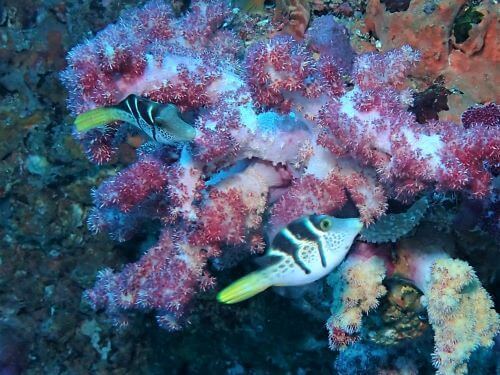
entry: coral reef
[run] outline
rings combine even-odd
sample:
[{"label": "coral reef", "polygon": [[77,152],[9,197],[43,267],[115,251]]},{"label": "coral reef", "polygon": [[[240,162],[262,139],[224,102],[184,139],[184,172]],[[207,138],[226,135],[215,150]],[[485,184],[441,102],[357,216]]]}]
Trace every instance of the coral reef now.
[{"label": "coral reef", "polygon": [[350,44],[349,35],[347,28],[341,24],[331,15],[316,18],[307,31],[306,39],[309,46],[312,50],[318,53],[324,58],[329,57],[334,61],[335,65],[340,72],[346,74],[350,74],[354,58],[354,52]]},{"label": "coral reef", "polygon": [[[127,257],[103,236],[93,236],[84,223],[91,207],[90,189],[112,174],[117,164],[98,169],[87,160],[72,136],[65,104],[66,94],[59,81],[59,73],[65,66],[65,53],[90,32],[95,32],[117,18],[123,8],[137,2],[129,1],[115,2],[105,7],[86,1],[21,1],[5,0],[0,7],[0,211],[0,374],[46,374],[139,371],[147,361],[148,345],[137,345],[144,332],[132,331],[117,337],[116,330],[102,321],[96,324],[100,331],[97,344],[113,348],[106,359],[102,358],[81,329],[84,322],[92,320],[90,307],[80,303],[82,292],[91,285],[103,263],[120,265]],[[127,144],[117,154],[117,160],[126,160]]]},{"label": "coral reef", "polygon": [[[115,104],[132,93],[163,103],[173,102],[187,117],[192,116],[198,133],[192,144],[183,146],[180,152],[158,145],[141,153],[137,162],[96,190],[90,225],[96,231],[106,230],[119,239],[125,239],[148,218],[158,218],[165,226],[162,239],[142,260],[112,277],[108,272],[89,294],[96,305],[112,312],[133,307],[160,310],[159,319],[163,314],[179,316],[195,290],[205,288],[205,266],[208,259],[217,257],[226,246],[240,246],[249,250],[262,249],[262,217],[266,210],[271,214],[267,231],[270,235],[302,215],[340,210],[348,200],[346,190],[367,224],[384,214],[388,197],[406,201],[427,188],[462,190],[479,197],[488,196],[490,189],[491,173],[486,166],[498,163],[498,128],[475,126],[466,129],[447,123],[433,123],[422,129],[407,110],[409,95],[403,88],[405,75],[415,64],[420,55],[407,46],[384,54],[364,54],[356,58],[352,70],[354,89],[347,91],[336,65],[349,69],[350,57],[345,55],[343,65],[332,51],[336,46],[321,42],[320,34],[312,42],[320,55],[315,59],[309,46],[284,35],[251,45],[245,56],[246,76],[240,77],[236,64],[239,42],[234,34],[220,27],[230,12],[224,3],[193,2],[191,12],[176,20],[167,4],[151,2],[141,9],[131,11],[116,24],[107,27],[93,39],[73,49],[68,56],[68,66],[61,78],[70,91],[69,107],[74,114],[102,105]],[[107,162],[124,138],[124,125],[78,134],[92,161]],[[190,286],[164,284],[165,292],[156,292],[162,272],[176,274],[178,267],[189,271],[183,278]],[[183,259],[184,265],[173,262],[157,269],[157,262],[147,259],[157,249]],[[330,35],[334,29],[331,18],[318,17],[312,27]],[[146,29],[140,26],[145,16],[149,21]],[[335,33],[338,39],[346,38],[346,33]],[[217,43],[222,48],[210,48]]]},{"label": "coral reef", "polygon": [[438,370],[438,374],[446,374],[450,373],[463,374],[467,373],[467,362],[471,353],[479,347],[493,347],[493,340],[499,329],[499,318],[493,308],[493,304],[490,297],[481,285],[473,270],[466,262],[450,259],[439,259],[432,264],[431,278],[426,294],[430,321],[435,332],[435,350],[433,354],[433,361]]},{"label": "coral reef", "polygon": [[[386,213],[388,198],[407,203],[426,190],[456,190],[480,199],[490,197],[494,165],[498,164],[498,128],[468,118],[486,118],[480,113],[465,116],[466,126],[434,121],[422,127],[407,110],[412,101],[404,79],[417,62],[420,55],[408,46],[382,54],[370,53],[355,57],[351,68],[352,51],[344,45],[342,54],[333,51],[337,44],[325,42],[333,35],[339,40],[347,37],[329,16],[314,19],[307,44],[283,35],[250,45],[244,56],[245,75],[240,75],[237,63],[239,50],[236,36],[220,27],[230,11],[220,3],[193,2],[193,12],[175,20],[168,6],[154,1],[126,16],[71,52],[62,80],[71,91],[69,107],[75,115],[100,105],[115,104],[132,93],[163,103],[174,102],[198,130],[193,143],[176,147],[148,144],[138,150],[138,161],[94,191],[94,208],[88,224],[97,232],[105,231],[121,241],[130,238],[143,223],[156,219],[162,224],[160,240],[139,259],[116,274],[109,270],[102,271],[95,286],[85,294],[95,308],[104,308],[117,322],[125,323],[123,311],[131,309],[155,310],[158,323],[165,328],[178,329],[196,293],[214,285],[214,278],[208,273],[207,262],[236,247],[240,253],[262,251],[265,246],[262,231],[271,236],[288,223],[304,215],[321,212],[335,213],[351,201],[367,225]],[[363,314],[377,307],[386,290],[382,283],[387,271],[393,274],[395,265],[385,252],[360,244],[329,280],[334,289],[333,315],[328,322],[331,348],[343,348],[359,339]],[[78,135],[92,160],[101,163],[108,161],[130,130],[122,125]],[[378,237],[396,239],[408,233],[422,219],[428,204],[425,197],[405,214],[386,217],[387,231],[364,236],[375,243]],[[494,317],[485,313],[485,336],[490,337],[496,332]],[[115,38],[126,30],[132,30],[117,50]],[[136,32],[143,17],[152,17],[147,29]],[[354,85],[349,91],[340,73],[350,74]],[[180,32],[186,24],[197,19],[190,33]],[[208,48],[218,42],[223,47],[214,52]],[[463,353],[459,360],[466,363],[469,353]],[[411,275],[416,285],[420,287],[418,275]],[[430,323],[438,329],[432,313]],[[429,289],[422,289],[428,299]]]},{"label": "coral reef", "polygon": [[[368,2],[365,19],[365,31],[376,35],[383,52],[408,44],[422,53],[422,59],[414,75],[428,84],[439,76],[443,78],[445,87],[455,93],[447,97],[450,110],[441,115],[442,119],[458,121],[461,113],[474,104],[494,101],[498,103],[498,77],[493,73],[498,62],[498,56],[495,39],[498,13],[491,1],[483,1],[478,5],[466,0],[444,0],[436,1],[416,0],[408,1],[408,7],[395,9],[389,6],[387,2],[377,0]],[[465,25],[467,31],[463,37],[457,36],[460,24]],[[464,12],[474,12],[481,16],[474,18],[464,16]],[[482,85],[476,85],[479,80]]]},{"label": "coral reef", "polygon": [[[498,334],[493,351],[487,348],[496,326],[493,309],[470,304],[478,300],[491,307],[486,290],[499,301],[498,252],[498,160],[479,151],[497,153],[498,107],[488,93],[493,80],[484,81],[495,14],[486,12],[492,2],[471,1],[443,24],[450,33],[450,67],[444,68],[444,87],[434,75],[422,76],[413,51],[390,48],[409,44],[424,49],[429,40],[398,39],[397,45],[357,31],[367,0],[323,0],[288,2],[281,12],[268,1],[261,13],[251,14],[226,6],[225,2],[158,1],[138,10],[147,1],[80,0],[56,1],[6,0],[0,4],[0,364],[0,373],[18,374],[131,373],[432,373],[432,350],[441,370],[469,368],[469,373],[492,374],[500,368]],[[369,256],[385,279],[374,284],[387,290],[357,327],[357,342],[339,351],[330,351],[324,325],[330,314],[332,295],[338,307],[348,307],[324,280],[301,287],[274,290],[242,304],[229,307],[215,303],[214,285],[226,285],[252,268],[251,259],[264,250],[270,237],[291,219],[322,210],[342,217],[362,215],[366,223],[399,214],[425,193],[433,202],[417,225],[433,225],[430,234],[411,229],[405,236],[438,240],[445,233],[452,238],[456,249],[441,246],[440,269],[433,273],[426,256],[410,257],[404,250],[408,239],[386,246],[364,244],[364,258],[354,251],[347,264],[352,269]],[[198,136],[190,145],[163,146],[154,143],[133,127],[118,123],[81,135],[70,126],[78,112],[123,100],[129,92],[180,107],[182,120],[197,127]],[[422,305],[431,293],[450,295],[455,312],[478,315],[479,319],[441,320],[437,304]],[[461,183],[453,193],[438,168],[423,171],[414,166],[437,165],[438,160],[460,168]],[[380,1],[385,17],[412,16],[414,1]],[[419,139],[444,141],[438,155],[429,155],[432,143],[420,141],[409,155],[400,155],[409,132]],[[388,54],[355,56],[350,46],[360,42],[370,40]],[[366,128],[374,134],[386,126],[374,114],[386,119],[392,138],[381,135],[379,144],[353,130]],[[454,123],[433,122],[449,104]],[[69,91],[71,114],[65,109],[66,91],[58,80],[62,68]],[[423,90],[433,81],[430,91],[408,92],[406,74]],[[332,145],[331,128],[344,137],[348,144]],[[465,337],[464,342],[449,350],[449,337]],[[339,123],[333,123],[327,111],[337,116],[335,103],[341,103]],[[374,66],[357,76],[362,61]],[[428,11],[434,7],[451,2],[427,1]],[[365,86],[364,75],[380,84]],[[407,10],[396,11],[398,4],[411,3]],[[442,290],[440,279],[456,286]],[[372,101],[374,110],[363,111],[363,105]],[[63,57],[82,40],[69,56],[70,67]],[[469,77],[476,74],[477,84],[471,88]],[[119,331],[112,323],[130,325]],[[460,270],[448,279],[449,270]],[[479,175],[481,188],[473,185]],[[343,123],[351,130],[342,134]],[[149,314],[133,312],[155,310]]]},{"label": "coral reef", "polygon": [[279,0],[277,3],[277,17],[286,19],[285,20],[283,28],[283,32],[294,37],[299,40],[304,38],[306,30],[310,21],[311,5],[308,0]]},{"label": "coral reef", "polygon": [[380,297],[386,294],[386,289],[382,284],[386,272],[383,259],[373,254],[366,255],[364,251],[365,244],[359,244],[357,251],[353,251],[345,262],[327,278],[333,289],[332,315],[326,325],[329,332],[329,341],[331,349],[341,349],[357,340],[361,325],[362,316],[378,306]]},{"label": "coral reef", "polygon": [[371,342],[385,346],[398,346],[402,342],[406,342],[421,337],[428,332],[429,325],[427,320],[424,306],[422,304],[422,293],[411,281],[396,277],[384,279],[384,285],[387,289],[386,298],[382,298],[381,303],[377,310],[377,314],[368,316],[363,323],[364,329],[362,340]]},{"label": "coral reef", "polygon": [[[140,261],[130,265],[118,275],[113,275],[111,270],[100,271],[95,288],[87,292],[86,296],[92,303],[95,308],[106,306],[109,312],[119,319],[119,312],[123,309],[140,306],[145,309],[152,309],[167,310],[158,314],[157,321],[162,327],[172,330],[179,328],[175,314],[182,314],[182,309],[187,303],[200,281],[202,269],[196,265],[202,263],[197,260],[189,259],[186,252],[175,248],[171,234],[167,232],[163,232],[158,243],[143,256]],[[212,282],[208,276],[202,283],[201,288],[208,288]],[[116,324],[125,323],[126,320],[116,321]]]},{"label": "coral reef", "polygon": [[420,348],[428,343],[424,340],[416,340],[401,347],[394,347],[378,346],[371,343],[366,343],[358,342],[340,353],[334,365],[334,370],[338,373],[342,375],[385,374],[405,374],[412,375],[432,373],[432,369],[422,363],[416,354]]},{"label": "coral reef", "polygon": [[468,109],[463,113],[461,117],[461,121],[464,127],[468,128],[475,125],[488,126],[500,126],[500,107],[495,103],[491,103],[486,105],[479,105],[472,107]]},{"label": "coral reef", "polygon": [[500,329],[500,319],[494,308],[491,298],[480,283],[474,271],[467,262],[451,258],[448,254],[453,252],[449,238],[443,237],[436,237],[431,240],[427,235],[428,230],[417,236],[400,242],[398,246],[399,259],[396,263],[394,272],[405,276],[414,281],[416,286],[424,292],[424,303],[427,309],[430,323],[435,333],[435,349],[432,355],[434,366],[438,369],[437,374],[467,374],[467,363],[472,352],[480,347],[490,347],[494,344],[493,340]]},{"label": "coral reef", "polygon": [[[385,275],[401,277],[412,282],[423,294],[422,305],[426,308],[430,323],[434,331],[435,348],[432,358],[438,374],[467,374],[467,366],[471,353],[481,347],[488,348],[493,346],[495,337],[500,329],[500,318],[493,305],[491,298],[479,281],[474,271],[467,262],[451,258],[449,254],[455,252],[450,236],[443,235],[430,237],[432,229],[426,225],[413,236],[399,241],[395,253],[391,255],[386,249],[366,244],[359,245],[339,269],[330,276],[330,281],[335,287],[344,285],[342,293],[335,293],[332,304],[332,315],[327,326],[331,344],[341,348],[354,342],[358,336],[353,334],[361,331],[362,315],[378,304],[378,300],[386,291],[381,282]],[[422,306],[413,304],[412,308],[417,312],[422,311]],[[349,321],[349,315],[356,318]],[[377,263],[378,269],[372,269]],[[351,308],[355,313],[350,315]]]}]

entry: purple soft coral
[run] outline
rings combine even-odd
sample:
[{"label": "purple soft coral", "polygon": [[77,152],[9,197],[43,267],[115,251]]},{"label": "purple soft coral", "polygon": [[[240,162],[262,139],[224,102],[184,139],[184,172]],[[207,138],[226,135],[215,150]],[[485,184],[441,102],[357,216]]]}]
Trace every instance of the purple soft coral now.
[{"label": "purple soft coral", "polygon": [[[159,146],[143,152],[134,164],[102,184],[94,193],[95,205],[90,220],[92,229],[106,231],[121,240],[129,239],[144,222],[155,218],[163,225],[160,239],[140,260],[117,273],[106,270],[87,295],[96,307],[104,307],[115,316],[134,308],[159,311],[158,320],[162,326],[175,327],[194,294],[212,285],[214,280],[205,272],[208,259],[218,257],[225,251],[256,252],[265,248],[264,234],[272,235],[283,225],[301,216],[316,213],[335,213],[350,199],[359,211],[364,222],[368,224],[385,213],[388,198],[410,200],[425,189],[457,190],[483,197],[490,193],[491,171],[485,166],[498,163],[499,127],[473,127],[466,129],[447,123],[435,123],[423,128],[407,110],[410,96],[404,88],[405,77],[419,56],[409,46],[383,54],[372,53],[355,58],[352,76],[354,88],[350,90],[344,85],[337,57],[326,52],[321,41],[298,42],[286,36],[254,43],[248,50],[244,62],[238,61],[240,42],[232,32],[224,29],[224,18],[231,13],[223,1],[193,1],[191,13],[176,19],[168,5],[153,1],[141,9],[132,10],[115,25],[110,25],[93,39],[70,52],[63,81],[70,91],[69,106],[74,115],[98,106],[118,103],[132,93],[163,103],[172,102],[180,108],[182,115],[193,120],[197,135],[193,142],[175,149]],[[93,161],[107,162],[126,129],[115,123],[109,131],[96,130],[79,137]],[[352,52],[346,47],[342,60],[347,74]],[[319,58],[312,49],[316,45]],[[240,74],[243,66],[247,75]],[[116,36],[127,34],[122,40]]]},{"label": "purple soft coral", "polygon": [[332,15],[326,15],[314,19],[309,28],[306,35],[306,40],[312,49],[317,52],[323,57],[331,57],[339,69],[346,74],[350,74],[354,58],[354,52],[350,44],[349,35],[347,28],[336,21]]}]

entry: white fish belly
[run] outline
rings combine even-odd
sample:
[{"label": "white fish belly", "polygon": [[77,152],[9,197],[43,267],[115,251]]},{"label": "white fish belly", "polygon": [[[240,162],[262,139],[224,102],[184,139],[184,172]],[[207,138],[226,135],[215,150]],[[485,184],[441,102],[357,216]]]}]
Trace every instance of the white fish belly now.
[{"label": "white fish belly", "polygon": [[298,286],[308,284],[320,279],[330,273],[334,269],[337,264],[332,262],[326,264],[326,268],[322,265],[319,256],[312,262],[303,263],[310,271],[310,273],[306,273],[302,268],[297,265],[291,256],[286,257],[286,259],[276,265],[271,267],[270,272],[270,278],[273,282],[272,284],[276,286]]}]

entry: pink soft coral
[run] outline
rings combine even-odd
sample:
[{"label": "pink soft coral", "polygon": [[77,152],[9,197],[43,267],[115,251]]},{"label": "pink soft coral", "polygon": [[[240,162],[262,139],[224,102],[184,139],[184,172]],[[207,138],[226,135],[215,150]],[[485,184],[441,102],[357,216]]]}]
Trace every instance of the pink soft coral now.
[{"label": "pink soft coral", "polygon": [[[130,308],[158,310],[161,326],[175,326],[194,294],[213,284],[206,268],[208,258],[220,257],[223,252],[260,252],[264,248],[263,233],[271,235],[293,219],[312,213],[334,213],[351,199],[364,222],[369,223],[385,213],[389,197],[408,201],[426,189],[454,189],[480,196],[488,195],[492,173],[488,167],[498,162],[499,136],[497,127],[472,126],[469,130],[451,123],[418,124],[407,110],[410,103],[408,91],[403,90],[405,77],[419,56],[409,46],[386,53],[357,56],[354,63],[352,90],[347,90],[333,54],[325,53],[316,56],[308,45],[283,36],[252,44],[242,62],[238,61],[241,42],[222,25],[230,10],[222,1],[193,1],[191,13],[176,19],[168,5],[153,1],[141,9],[131,10],[117,24],[109,26],[94,38],[70,52],[63,80],[70,92],[69,107],[74,115],[97,106],[118,103],[130,93],[176,104],[197,129],[197,136],[191,144],[175,147],[160,145],[143,147],[135,163],[101,185],[94,193],[94,206],[89,221],[92,230],[109,232],[117,240],[127,240],[149,220],[157,220],[163,225],[161,239],[140,260],[117,273],[105,271],[87,295],[96,307],[106,307],[114,316]],[[108,162],[128,129],[113,123],[105,130],[97,129],[78,135],[91,159],[99,163]]]}]

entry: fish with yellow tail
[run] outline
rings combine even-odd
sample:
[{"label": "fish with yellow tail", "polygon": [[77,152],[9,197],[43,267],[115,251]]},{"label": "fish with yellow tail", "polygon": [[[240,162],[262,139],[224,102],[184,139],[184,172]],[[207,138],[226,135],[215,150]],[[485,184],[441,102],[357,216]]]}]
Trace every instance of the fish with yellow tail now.
[{"label": "fish with yellow tail", "polygon": [[364,226],[358,218],[341,219],[326,215],[312,215],[301,218],[290,223],[276,235],[265,255],[268,265],[239,279],[218,293],[217,297],[218,301],[227,304],[231,304],[243,301],[250,298],[272,286],[296,286],[311,283],[327,275],[344,260],[354,240]]},{"label": "fish with yellow tail", "polygon": [[179,142],[191,141],[195,138],[196,130],[190,125],[182,120],[176,106],[172,104],[164,104],[156,102],[132,94],[116,105],[107,106],[90,110],[81,114],[76,117],[75,122],[76,129],[80,132],[85,132],[100,126],[102,126],[114,121],[122,121],[131,124],[141,130],[156,142],[167,144],[173,144]]}]

